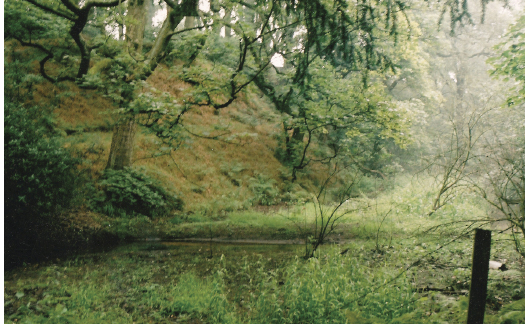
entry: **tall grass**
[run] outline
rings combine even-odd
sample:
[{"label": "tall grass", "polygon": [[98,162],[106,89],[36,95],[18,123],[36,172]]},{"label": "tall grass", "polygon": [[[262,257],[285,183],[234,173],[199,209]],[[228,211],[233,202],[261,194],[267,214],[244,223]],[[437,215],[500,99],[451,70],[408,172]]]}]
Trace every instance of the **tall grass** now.
[{"label": "tall grass", "polygon": [[261,271],[259,285],[252,307],[253,312],[249,319],[252,323],[346,323],[354,319],[371,320],[390,320],[411,311],[415,296],[406,282],[399,285],[386,284],[393,276],[391,271],[387,269],[371,269],[357,259],[343,256],[333,251],[327,255],[305,261],[298,258],[284,270],[284,281],[280,281],[274,273]]},{"label": "tall grass", "polygon": [[237,322],[233,307],[228,302],[224,293],[224,287],[220,270],[214,277],[206,279],[201,279],[191,272],[182,274],[179,278],[178,283],[169,286],[165,291],[158,285],[151,286],[146,292],[144,297],[147,301],[147,305],[158,311],[159,319],[178,317],[187,314],[197,314],[212,323],[233,323]]}]

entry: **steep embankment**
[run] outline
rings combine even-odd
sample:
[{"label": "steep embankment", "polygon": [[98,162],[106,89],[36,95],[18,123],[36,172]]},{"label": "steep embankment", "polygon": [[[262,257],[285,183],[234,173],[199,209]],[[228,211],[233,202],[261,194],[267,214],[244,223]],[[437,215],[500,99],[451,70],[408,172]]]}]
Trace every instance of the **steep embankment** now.
[{"label": "steep embankment", "polygon": [[[196,212],[210,210],[222,212],[248,207],[253,194],[249,184],[259,177],[275,183],[275,187],[281,186],[281,165],[275,156],[275,150],[278,144],[277,137],[282,131],[279,122],[279,118],[265,99],[252,90],[240,96],[230,107],[217,111],[210,107],[197,107],[183,117],[187,138],[177,150],[171,151],[162,150],[159,139],[140,128],[137,135],[134,156],[134,166],[144,168],[147,173],[161,181],[167,189],[182,194],[186,212]],[[115,109],[108,100],[95,91],[82,89],[72,83],[63,83],[55,86],[47,82],[37,86],[34,96],[34,101],[41,104],[50,104],[55,106],[55,124],[62,132],[65,147],[70,147],[87,160],[83,167],[96,179],[104,169],[108,158],[112,134],[112,126],[117,116],[111,113]],[[160,67],[147,81],[157,89],[177,96],[190,85],[174,78],[167,67]],[[207,136],[220,135],[217,139],[208,139]]]}]

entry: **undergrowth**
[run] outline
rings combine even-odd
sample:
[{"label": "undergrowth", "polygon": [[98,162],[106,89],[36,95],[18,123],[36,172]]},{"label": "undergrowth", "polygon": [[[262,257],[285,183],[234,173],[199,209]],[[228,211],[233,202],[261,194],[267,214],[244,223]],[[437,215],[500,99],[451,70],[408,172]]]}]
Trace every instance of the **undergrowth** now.
[{"label": "undergrowth", "polygon": [[[144,322],[169,323],[173,321],[195,323],[366,323],[370,324],[403,323],[433,324],[461,323],[466,315],[467,298],[460,294],[447,296],[436,292],[418,292],[417,288],[444,269],[431,267],[439,263],[429,258],[420,266],[404,271],[406,264],[421,256],[421,250],[411,248],[410,242],[394,241],[395,247],[380,255],[368,241],[357,241],[349,245],[322,248],[316,258],[306,260],[294,256],[298,251],[296,246],[277,246],[185,244],[142,243],[120,248],[110,253],[88,255],[43,266],[28,267],[6,274],[4,297],[4,313],[6,321],[22,323],[93,323],[102,322],[123,323]],[[525,307],[523,295],[512,297],[518,301],[505,299],[503,306],[497,309],[489,302],[487,309],[486,324],[523,323]],[[492,271],[489,292],[503,298],[511,297],[507,293],[515,289],[523,289],[523,267],[509,261],[514,272],[501,275]],[[437,286],[467,279],[461,273],[431,281]],[[456,252],[455,247],[441,252],[443,257]],[[465,240],[454,247],[470,245],[470,240]],[[348,251],[341,255],[342,248]],[[454,268],[463,266],[450,264]]]},{"label": "undergrowth", "polygon": [[94,198],[96,210],[100,211],[109,216],[123,216],[127,215],[140,214],[151,217],[169,214],[172,209],[182,210],[183,206],[183,202],[181,198],[173,194],[166,191],[162,186],[159,181],[145,174],[143,170],[130,168],[126,168],[122,170],[106,170],[97,184],[100,189],[99,195]]}]

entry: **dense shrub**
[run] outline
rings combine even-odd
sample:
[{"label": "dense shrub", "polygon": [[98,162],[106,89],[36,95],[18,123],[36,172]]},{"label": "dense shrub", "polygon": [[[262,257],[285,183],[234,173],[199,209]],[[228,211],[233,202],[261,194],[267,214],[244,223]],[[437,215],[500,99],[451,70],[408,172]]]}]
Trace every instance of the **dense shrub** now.
[{"label": "dense shrub", "polygon": [[7,258],[25,253],[36,245],[41,237],[48,236],[56,219],[52,216],[62,209],[69,206],[74,195],[77,177],[75,165],[79,162],[72,157],[69,151],[61,147],[49,126],[49,113],[38,107],[28,107],[6,100],[4,107],[4,158],[5,194],[4,198],[5,212],[6,254]]},{"label": "dense shrub", "polygon": [[169,213],[172,209],[182,210],[183,206],[183,202],[181,198],[166,191],[157,180],[147,175],[140,169],[126,168],[122,170],[106,170],[97,184],[101,190],[101,196],[96,199],[97,204],[95,207],[109,216],[140,214],[151,217]]},{"label": "dense shrub", "polygon": [[69,204],[73,195],[75,184],[75,166],[78,161],[71,156],[70,152],[60,147],[58,141],[50,135],[48,130],[44,127],[47,118],[43,112],[37,107],[26,108],[12,103],[6,103],[4,114],[4,163],[5,185],[6,190],[5,197],[6,214],[27,217],[27,213],[49,214]]}]

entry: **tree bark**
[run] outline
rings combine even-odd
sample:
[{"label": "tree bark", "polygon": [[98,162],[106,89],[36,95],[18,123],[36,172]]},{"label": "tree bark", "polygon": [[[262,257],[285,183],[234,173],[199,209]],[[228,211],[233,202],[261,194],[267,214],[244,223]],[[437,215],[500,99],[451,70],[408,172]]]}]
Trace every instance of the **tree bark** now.
[{"label": "tree bark", "polygon": [[106,169],[121,170],[126,167],[130,167],[132,164],[134,141],[137,126],[133,117],[118,123],[114,128],[109,157]]},{"label": "tree bark", "polygon": [[[107,169],[121,170],[126,167],[130,167],[132,163],[135,133],[137,128],[134,117],[129,117],[120,120],[113,130],[113,134],[108,162],[106,168]],[[129,3],[127,17],[125,23],[126,29],[125,34],[125,38],[128,45],[128,51],[138,55],[142,54],[145,27],[147,18],[147,12],[148,8],[147,4],[149,0],[131,0]],[[132,98],[126,98],[128,101]]]},{"label": "tree bark", "polygon": [[142,54],[143,42],[148,9],[147,2],[149,0],[132,0],[129,4],[127,17],[130,20],[126,22],[126,39],[128,43],[128,46],[131,46],[132,51]]},{"label": "tree bark", "polygon": [[[180,22],[184,16],[196,15],[198,1],[194,0],[184,0],[179,4],[167,0],[168,5],[173,5],[176,9],[168,9],[168,17],[164,22],[151,50],[146,55],[146,60],[142,63],[149,69],[144,69],[135,75],[135,80],[145,80],[157,66],[165,54],[165,50],[172,35],[172,32]],[[134,139],[137,128],[136,122],[134,116],[122,119],[114,128],[110,152],[106,169],[112,169],[119,170],[132,165],[134,143]],[[149,8],[148,0],[133,0],[129,3],[126,27],[126,39],[128,43],[130,53],[142,54],[142,50],[144,38],[144,32],[146,24],[149,20],[147,13]],[[124,99],[130,103],[133,99],[133,93],[129,98]]]}]

